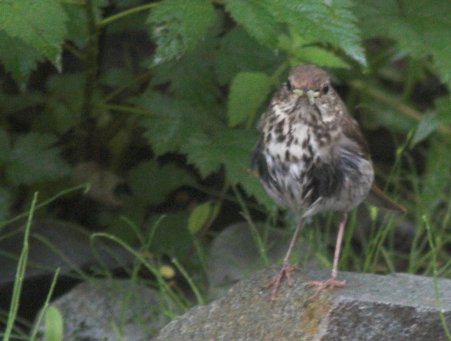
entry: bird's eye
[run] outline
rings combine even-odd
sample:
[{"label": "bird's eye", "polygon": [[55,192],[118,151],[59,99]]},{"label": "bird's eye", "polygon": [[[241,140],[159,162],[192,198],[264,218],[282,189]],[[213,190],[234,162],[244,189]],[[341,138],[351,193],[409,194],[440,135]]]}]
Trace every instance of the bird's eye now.
[{"label": "bird's eye", "polygon": [[289,91],[293,90],[292,89],[292,86],[290,81],[288,79],[286,82],[286,86]]},{"label": "bird's eye", "polygon": [[329,86],[328,85],[324,85],[322,89],[322,93],[325,94],[327,94],[329,91]]}]

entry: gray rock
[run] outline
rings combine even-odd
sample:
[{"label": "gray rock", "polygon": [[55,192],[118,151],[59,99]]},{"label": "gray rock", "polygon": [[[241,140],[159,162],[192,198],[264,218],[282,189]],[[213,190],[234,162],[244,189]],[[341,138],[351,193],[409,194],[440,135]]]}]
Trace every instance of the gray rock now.
[{"label": "gray rock", "polygon": [[[289,240],[293,231],[282,231],[281,229],[267,228],[261,223],[257,223],[255,227],[262,241],[263,246],[267,248],[263,251],[268,259],[265,259],[260,253],[257,246],[258,244],[251,232],[251,229],[247,223],[239,222],[228,226],[215,237],[210,248],[207,274],[209,286],[208,298],[213,299],[218,298],[225,294],[230,287],[240,281],[248,277],[252,274],[283,258],[288,248]],[[293,254],[305,254],[308,247],[305,241],[298,237]],[[307,259],[303,258],[303,267],[313,267],[318,268],[319,264],[312,258]]]},{"label": "gray rock", "polygon": [[[347,287],[331,291],[323,291],[316,299],[309,301],[312,291],[304,286],[308,280],[328,277],[329,271],[311,272],[303,272],[299,271],[294,274],[294,282],[291,288],[284,283],[275,302],[270,302],[270,292],[263,287],[274,275],[276,269],[266,269],[235,285],[224,297],[205,306],[197,306],[170,323],[161,330],[156,340],[160,341],[207,340],[411,340],[445,340],[446,336],[436,306],[433,278],[402,274],[387,275],[361,274],[341,272],[338,277],[347,281]],[[448,325],[451,329],[451,280],[439,279],[439,287],[443,314]]]},{"label": "gray rock", "polygon": [[[95,340],[114,341],[118,340],[143,341],[148,340],[157,333],[160,328],[168,322],[168,318],[163,316],[161,303],[157,292],[153,290],[129,280],[100,280],[87,283],[81,283],[68,293],[51,303],[58,308],[63,315],[64,327],[64,340],[75,341],[79,340],[88,341]],[[44,328],[41,324],[40,329],[42,335]]]},{"label": "gray rock", "polygon": [[[133,257],[123,248],[100,238],[95,239],[95,243],[91,243],[89,232],[80,225],[65,221],[53,219],[34,220],[30,232],[28,261],[25,279],[30,280],[46,276],[52,276],[57,268],[60,268],[60,275],[68,274],[72,271],[78,271],[82,268],[87,268],[93,266],[112,269],[121,267],[125,268],[133,262]],[[24,226],[13,224],[1,230],[4,237],[0,239],[0,287],[11,285],[14,281],[17,267],[17,261],[23,248]]]}]

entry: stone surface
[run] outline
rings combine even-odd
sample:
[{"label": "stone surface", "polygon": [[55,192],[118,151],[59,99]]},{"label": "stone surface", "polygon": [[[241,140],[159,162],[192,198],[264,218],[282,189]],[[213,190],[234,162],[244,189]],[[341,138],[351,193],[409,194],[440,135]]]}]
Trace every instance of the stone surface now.
[{"label": "stone surface", "polygon": [[[93,341],[97,340],[112,341],[120,340],[141,341],[146,341],[156,334],[160,328],[168,322],[168,318],[161,313],[162,307],[158,293],[153,290],[129,280],[100,280],[91,282],[81,283],[68,293],[51,303],[58,308],[63,315],[64,327],[64,340],[74,340]],[[44,327],[40,325],[41,337],[42,337]]]},{"label": "stone surface", "polygon": [[[276,302],[269,302],[270,292],[263,287],[274,275],[276,269],[266,269],[235,285],[226,295],[206,306],[197,306],[170,323],[161,330],[156,340],[161,341],[182,340],[411,340],[447,340],[436,306],[433,278],[404,274],[382,275],[349,273],[341,272],[338,277],[347,281],[347,287],[331,291],[324,291],[314,301],[308,301],[313,289],[305,289],[305,283],[309,280],[329,277],[329,271],[307,272],[296,271],[292,288],[284,282]],[[451,328],[451,280],[440,279],[438,283],[443,314],[449,328]]]},{"label": "stone surface", "polygon": [[[230,287],[238,282],[247,278],[252,274],[266,267],[264,258],[260,253],[257,247],[258,243],[252,233],[248,224],[243,222],[230,225],[220,232],[214,239],[210,248],[208,260],[208,269],[207,273],[209,286],[208,296],[211,301],[224,295]],[[267,228],[261,223],[255,225],[256,230],[262,240],[262,244],[267,246],[266,252],[267,263],[273,264],[282,259],[286,252],[292,231],[287,231],[290,233],[283,233],[281,229]],[[305,254],[308,247],[305,241],[299,238],[296,243],[294,249],[295,254]],[[312,259],[307,259],[303,258],[303,267],[307,268],[320,266]]]}]

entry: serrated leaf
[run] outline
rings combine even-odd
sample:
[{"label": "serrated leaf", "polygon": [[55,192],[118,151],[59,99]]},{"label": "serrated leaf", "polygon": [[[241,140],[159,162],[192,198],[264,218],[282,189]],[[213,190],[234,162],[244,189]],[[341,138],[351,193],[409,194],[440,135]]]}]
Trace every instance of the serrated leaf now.
[{"label": "serrated leaf", "polygon": [[84,97],[83,93],[84,89],[85,79],[84,75],[80,74],[56,74],[49,77],[46,84],[46,87],[49,94],[47,102],[47,115],[43,115],[43,119],[38,123],[52,128],[52,130],[62,133],[68,130],[78,124],[80,117],[80,113],[82,109],[82,102]]},{"label": "serrated leaf", "polygon": [[229,182],[233,184],[240,184],[247,193],[268,208],[275,207],[272,201],[266,194],[260,184],[257,176],[252,173],[250,169],[250,160],[251,152],[258,138],[256,132],[252,130],[240,129],[224,129],[213,136],[201,135],[194,136],[188,140],[181,150],[187,154],[188,161],[197,167],[202,176],[205,177],[214,172],[219,170],[222,165],[225,169],[225,173]]},{"label": "serrated leaf", "polygon": [[201,175],[205,177],[214,172],[219,170],[221,165],[225,166],[227,176],[232,183],[236,183],[237,174],[248,171],[250,154],[252,147],[257,139],[256,134],[251,131],[243,129],[224,129],[213,135],[198,134],[188,139],[181,149],[181,150],[187,154],[188,161],[193,164],[198,168]]},{"label": "serrated leaf", "polygon": [[295,30],[307,41],[311,43],[317,42],[328,43],[340,48],[349,56],[361,64],[366,66],[366,60],[360,37],[360,31],[356,23],[356,18],[351,9],[353,4],[350,0],[332,1],[328,2],[315,0],[260,0],[267,9],[279,22],[288,24],[291,29]]},{"label": "serrated leaf", "polygon": [[134,197],[136,197],[141,202],[152,205],[156,205],[167,199],[168,194],[181,187],[194,184],[195,182],[194,178],[185,170],[173,164],[167,164],[160,167],[155,160],[142,163],[130,170],[128,177],[128,182]]},{"label": "serrated leaf", "polygon": [[275,47],[277,44],[278,35],[280,34],[280,27],[271,13],[263,4],[261,0],[249,0],[245,1],[239,0],[227,0],[225,4],[226,10],[230,13],[234,20],[243,26],[249,34],[262,44],[271,47]]},{"label": "serrated leaf", "polygon": [[44,104],[47,98],[47,96],[41,92],[28,90],[28,91],[15,95],[11,94],[0,93],[0,105],[3,114],[14,114],[18,112],[18,111],[27,110],[34,107],[39,106]]},{"label": "serrated leaf", "polygon": [[26,84],[31,73],[35,69],[38,62],[42,59],[42,55],[40,54],[33,48],[18,39],[13,38],[7,35],[4,31],[0,31],[0,41],[1,61],[5,68],[20,87],[23,90],[25,90]]},{"label": "serrated leaf", "polygon": [[343,68],[349,68],[349,64],[348,64],[342,59],[331,52],[321,48],[313,47],[305,47],[299,51],[298,58],[302,60],[303,63],[313,63],[319,65],[328,67]]},{"label": "serrated leaf", "polygon": [[250,154],[253,146],[258,139],[255,132],[244,129],[223,129],[213,136],[208,136],[205,134],[192,136],[182,148],[182,151],[186,153],[188,157],[188,161],[196,166],[199,170],[202,176],[204,177],[218,170],[222,164],[225,166],[226,173],[231,183],[237,183],[236,179],[240,173],[247,172],[250,162]]},{"label": "serrated leaf", "polygon": [[237,175],[236,182],[239,183],[246,193],[248,195],[254,198],[269,211],[274,211],[272,210],[277,209],[277,205],[275,203],[268,195],[264,190],[259,180],[258,175],[252,172],[251,169],[247,169],[246,172],[242,172]]},{"label": "serrated leaf", "polygon": [[218,100],[222,95],[217,86],[213,66],[216,59],[218,39],[216,31],[219,31],[217,27],[213,27],[204,40],[202,40],[194,50],[186,53],[179,59],[166,62],[152,67],[152,85],[167,85],[169,82],[168,92],[179,100],[186,101],[194,104],[198,106],[208,107],[211,111],[216,110],[211,106],[218,106]]},{"label": "serrated leaf", "polygon": [[150,114],[142,119],[141,124],[145,130],[144,136],[148,139],[155,153],[159,155],[172,151],[178,151],[192,135],[208,130],[217,129],[217,119],[213,116],[207,114],[201,110],[195,108],[189,103],[165,96],[152,93],[146,94],[134,99],[133,103],[144,109],[149,111]]},{"label": "serrated leaf", "polygon": [[15,0],[13,1],[4,1],[0,2],[0,30],[4,30],[10,37],[15,38],[32,47],[35,51],[31,52],[34,55],[36,51],[50,60],[59,70],[61,67],[61,62],[60,57],[66,32],[66,28],[65,24],[67,17],[60,2],[52,0],[28,1],[30,0]]},{"label": "serrated leaf", "polygon": [[417,58],[423,58],[432,55],[439,77],[451,87],[451,21],[449,15],[451,11],[451,2],[447,0],[437,0],[432,3],[428,0],[421,0],[405,3],[394,0],[383,0],[379,1],[366,0],[356,2],[356,12],[359,17],[363,31],[368,38],[385,36],[394,39],[400,48]]},{"label": "serrated leaf", "polygon": [[55,141],[54,137],[48,134],[30,133],[29,134],[18,137],[11,150],[5,169],[7,179],[14,184],[25,184],[27,185],[39,182],[54,180],[62,177],[68,174],[69,168],[65,161],[59,155],[59,150],[51,146]]},{"label": "serrated leaf", "polygon": [[416,129],[413,137],[411,141],[410,146],[412,148],[417,144],[424,140],[434,131],[435,131],[438,125],[437,119],[436,115],[432,114],[427,114],[423,116]]},{"label": "serrated leaf", "polygon": [[279,39],[279,49],[286,51],[289,56],[290,54],[290,64],[294,66],[305,63],[310,63],[322,66],[330,67],[345,68],[349,66],[344,60],[333,53],[321,47],[310,46],[310,44],[293,28],[289,28],[289,35],[281,35]]},{"label": "serrated leaf", "polygon": [[201,39],[205,37],[210,26],[214,23],[216,16],[213,6],[208,0],[162,0],[158,5],[150,14],[147,22],[152,25],[152,35],[156,41],[157,47],[154,58],[154,63],[156,64],[179,57],[188,51],[193,49]]},{"label": "serrated leaf", "polygon": [[196,206],[191,212],[188,219],[188,229],[191,234],[194,235],[201,230],[204,225],[209,221],[211,217],[213,212],[213,208],[210,202],[206,202]]},{"label": "serrated leaf", "polygon": [[228,102],[228,118],[229,126],[234,126],[252,119],[255,115],[257,110],[265,100],[271,88],[271,78],[266,74],[259,72],[242,72],[237,74],[230,87]]},{"label": "serrated leaf", "polygon": [[215,69],[218,81],[222,84],[228,84],[236,74],[242,71],[265,71],[269,74],[273,73],[275,69],[286,57],[282,52],[277,54],[272,50],[260,44],[254,39],[253,40],[242,27],[238,26],[224,35],[220,42],[220,46],[219,53],[216,60]]}]

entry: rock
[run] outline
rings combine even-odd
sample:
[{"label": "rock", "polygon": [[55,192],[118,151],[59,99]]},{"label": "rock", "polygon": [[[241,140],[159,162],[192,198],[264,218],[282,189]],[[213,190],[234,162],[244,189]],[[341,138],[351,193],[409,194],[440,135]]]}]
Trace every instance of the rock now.
[{"label": "rock", "polygon": [[[146,341],[156,334],[161,327],[169,321],[162,313],[162,306],[157,292],[144,286],[137,284],[130,280],[99,280],[91,282],[81,283],[68,293],[54,301],[52,305],[56,306],[63,315],[64,327],[64,340],[77,340],[92,341],[97,340],[114,341],[119,340]],[[39,329],[42,335],[44,327],[41,325]]]},{"label": "rock", "polygon": [[[363,274],[340,272],[338,277],[347,281],[347,287],[330,291],[323,291],[314,301],[308,301],[313,289],[304,288],[308,280],[329,277],[329,271],[309,272],[297,271],[294,275],[294,282],[291,288],[284,283],[275,302],[270,302],[270,292],[263,287],[274,275],[276,269],[267,269],[257,273],[247,280],[240,282],[230,289],[226,295],[208,305],[195,307],[163,328],[155,340],[161,341],[206,340],[407,340],[446,340],[445,332],[436,307],[433,278],[402,274],[385,275]],[[451,280],[439,279],[439,285],[443,316],[451,328]]]},{"label": "rock", "polygon": [[[91,234],[82,226],[71,222],[54,219],[34,220],[30,231],[28,263],[24,279],[29,280],[46,276],[53,276],[56,269],[60,267],[60,276],[75,270],[86,269],[92,266],[99,266],[110,269],[121,268],[126,268],[133,263],[133,258],[125,249],[98,237],[93,243],[90,238]],[[14,283],[17,266],[17,262],[23,247],[24,226],[12,224],[2,230],[5,236],[0,241],[0,265],[0,289]],[[48,285],[44,290],[48,291]]]},{"label": "rock", "polygon": [[[258,243],[252,234],[251,229],[247,223],[240,222],[228,226],[215,237],[210,248],[207,274],[209,286],[208,298],[213,299],[218,298],[225,294],[230,287],[238,282],[247,278],[251,274],[266,267],[264,256],[261,255],[257,247]],[[256,230],[260,237],[266,236],[262,242],[265,247],[267,247],[264,251],[267,257],[266,263],[274,263],[278,260],[282,259],[288,248],[289,240],[293,231],[283,231],[279,229],[265,227],[263,223],[257,223],[255,226]],[[299,237],[294,248],[293,254],[305,254],[308,247],[307,243]],[[314,267],[318,268],[319,264],[312,258],[307,259],[303,258],[303,264],[304,268]]]}]

